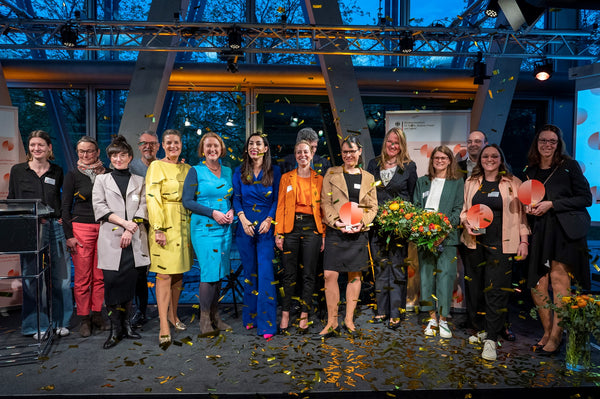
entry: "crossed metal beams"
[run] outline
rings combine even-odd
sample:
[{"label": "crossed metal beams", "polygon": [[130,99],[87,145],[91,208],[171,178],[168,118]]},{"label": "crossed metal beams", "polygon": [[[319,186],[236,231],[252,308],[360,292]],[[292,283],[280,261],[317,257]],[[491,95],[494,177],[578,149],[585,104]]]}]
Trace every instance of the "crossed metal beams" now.
[{"label": "crossed metal beams", "polygon": [[[538,58],[598,61],[600,57],[600,31],[559,31],[532,29],[521,32],[505,29],[452,26],[448,27],[380,26],[323,26],[267,24],[197,23],[172,22],[158,23],[139,21],[110,21],[2,19],[0,23],[0,49],[7,50],[35,49],[40,50],[137,51],[215,52],[229,50],[227,39],[229,31],[235,26],[241,30],[243,38],[243,53],[317,54],[343,55],[448,57],[455,56],[470,57],[480,52],[485,56],[520,58]],[[61,33],[68,26],[78,33],[75,47],[65,47],[61,40]],[[413,52],[404,53],[400,43],[401,35],[407,31],[414,40]],[[178,38],[171,46],[156,45],[155,39],[163,36],[171,36]],[[515,54],[513,45],[517,45],[524,52]]]}]

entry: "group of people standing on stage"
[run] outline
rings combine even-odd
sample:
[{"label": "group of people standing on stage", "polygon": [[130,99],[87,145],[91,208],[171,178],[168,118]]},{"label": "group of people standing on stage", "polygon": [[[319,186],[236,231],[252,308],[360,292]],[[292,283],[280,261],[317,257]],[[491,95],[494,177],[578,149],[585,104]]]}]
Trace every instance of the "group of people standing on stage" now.
[{"label": "group of people standing on stage", "polygon": [[[362,272],[373,264],[377,306],[372,323],[386,323],[390,329],[398,329],[405,314],[407,291],[407,241],[380,236],[375,218],[380,205],[395,197],[446,215],[454,229],[440,243],[443,250],[436,254],[419,250],[421,310],[430,312],[424,335],[452,338],[452,330],[448,321],[457,271],[457,253],[464,262],[469,323],[477,332],[469,341],[483,343],[483,359],[496,360],[496,342],[505,329],[513,260],[530,258],[529,283],[545,332],[535,347],[544,353],[554,353],[559,347],[563,332],[549,310],[542,308],[552,286],[554,302],[560,306],[560,296],[569,294],[572,275],[584,289],[590,285],[586,235],[590,222],[586,209],[592,202],[591,190],[577,162],[566,155],[560,129],[548,124],[538,131],[530,148],[526,178],[540,180],[546,189],[544,201],[524,207],[516,196],[522,181],[513,175],[499,146],[488,143],[482,131],[469,134],[466,159],[460,160],[444,145],[432,149],[426,174],[418,179],[416,164],[410,159],[404,133],[395,127],[385,134],[381,154],[362,169],[362,147],[357,136],[348,136],[341,144],[342,165],[329,168],[329,162],[315,154],[319,136],[310,128],[299,131],[293,155],[284,158],[281,167],[273,163],[267,135],[253,133],[245,141],[241,165],[233,171],[221,162],[227,151],[221,136],[211,132],[203,134],[197,150],[202,161],[194,168],[180,161],[182,146],[181,133],[168,129],[161,135],[165,158],[155,160],[160,145],[156,133],[143,132],[138,143],[142,158],[133,160],[132,147],[118,135],[106,150],[113,169],[106,169],[99,160],[100,149],[94,139],[84,136],[77,144],[78,164],[65,178],[61,205],[62,170],[48,161],[53,158],[50,137],[43,131],[32,132],[28,141],[29,161],[12,167],[9,198],[40,198],[56,211],[47,220],[52,253],[53,280],[54,322],[57,333],[65,336],[72,311],[65,248],[71,253],[75,267],[75,298],[82,336],[89,336],[94,328],[107,330],[100,312],[104,301],[109,311],[110,333],[104,348],[115,346],[122,338],[139,338],[134,327],[146,319],[148,270],[156,273],[156,295],[160,324],[159,343],[171,342],[171,326],[180,331],[188,328],[176,315],[184,272],[190,271],[194,252],[200,268],[200,329],[203,334],[231,328],[218,314],[219,282],[230,272],[229,255],[234,232],[243,267],[244,304],[243,326],[268,339],[296,324],[290,319],[294,298],[300,307],[297,332],[308,333],[315,299],[323,283],[328,322],[315,337],[324,338],[339,335],[340,272],[346,274],[343,329],[353,337],[358,332],[353,318],[361,290]],[[494,216],[484,235],[470,223],[466,213],[474,204],[488,205]],[[24,295],[23,334],[33,334],[31,298]],[[361,218],[350,222],[339,214],[347,202],[355,203]],[[275,278],[275,246],[281,251],[282,276],[278,284]],[[134,316],[132,302],[137,295],[137,312]],[[281,317],[277,318],[278,297],[281,303]],[[323,282],[317,278],[322,263]]]}]

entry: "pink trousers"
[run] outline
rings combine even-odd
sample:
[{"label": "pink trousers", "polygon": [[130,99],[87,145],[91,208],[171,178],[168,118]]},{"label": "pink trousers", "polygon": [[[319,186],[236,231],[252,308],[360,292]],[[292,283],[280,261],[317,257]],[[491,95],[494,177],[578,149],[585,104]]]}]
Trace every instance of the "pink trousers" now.
[{"label": "pink trousers", "polygon": [[97,254],[97,242],[100,224],[82,223],[73,222],[73,231],[74,237],[83,247],[78,245],[76,251],[71,252],[72,259],[74,266],[74,293],[77,310],[77,315],[85,316],[90,314],[90,310],[95,311],[101,311],[104,299],[104,283],[102,270],[97,268],[98,259]]}]

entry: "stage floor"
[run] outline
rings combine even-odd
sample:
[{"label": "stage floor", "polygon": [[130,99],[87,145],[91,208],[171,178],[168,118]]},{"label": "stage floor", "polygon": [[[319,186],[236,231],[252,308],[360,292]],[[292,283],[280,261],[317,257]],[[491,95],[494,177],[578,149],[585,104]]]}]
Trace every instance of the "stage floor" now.
[{"label": "stage floor", "polygon": [[[213,399],[252,394],[267,397],[437,397],[484,398],[505,397],[531,397],[532,391],[547,397],[583,398],[600,396],[600,367],[595,367],[587,373],[574,373],[565,371],[564,353],[547,358],[529,350],[541,333],[538,322],[520,314],[518,310],[512,312],[513,330],[517,335],[516,342],[502,342],[496,362],[485,361],[480,356],[482,346],[469,344],[467,332],[457,327],[466,316],[456,313],[452,319],[454,338],[424,337],[422,321],[427,315],[411,313],[398,331],[389,330],[383,326],[369,323],[373,312],[364,306],[356,322],[362,334],[357,339],[344,335],[324,340],[316,340],[310,335],[298,335],[292,327],[290,336],[277,335],[268,341],[242,328],[241,318],[234,318],[232,305],[222,305],[226,321],[233,326],[233,331],[210,337],[199,337],[197,306],[181,306],[179,311],[182,321],[188,324],[188,330],[174,334],[174,343],[164,350],[158,346],[158,318],[153,318],[140,331],[142,338],[138,340],[125,340],[110,350],[101,349],[108,332],[101,332],[84,339],[79,336],[75,318],[71,335],[54,339],[46,358],[31,364],[17,364],[0,368],[2,383],[1,396],[63,395],[68,396],[144,395],[153,394],[163,397],[185,394],[207,395]],[[32,337],[21,337],[18,328],[19,312],[13,311],[0,318],[0,346],[33,341]],[[592,354],[593,363],[600,366],[600,353],[593,347]],[[310,332],[318,334],[322,322],[315,320]],[[156,316],[156,309],[152,308],[150,314]]]}]

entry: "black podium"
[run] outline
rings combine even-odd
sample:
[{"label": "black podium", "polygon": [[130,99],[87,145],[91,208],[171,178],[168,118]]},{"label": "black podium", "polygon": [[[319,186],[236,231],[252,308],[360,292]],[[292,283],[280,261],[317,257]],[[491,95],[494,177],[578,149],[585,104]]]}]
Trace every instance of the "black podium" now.
[{"label": "black podium", "polygon": [[[0,348],[0,366],[34,362],[47,353],[53,339],[52,316],[52,291],[50,270],[49,247],[43,240],[45,226],[42,219],[53,211],[38,200],[12,200],[0,200],[0,255],[9,254],[29,255],[35,257],[35,270],[27,270],[18,275],[0,276],[0,280],[8,280],[20,279],[25,290],[26,284],[35,290],[35,300],[37,324],[37,340],[33,341],[30,337],[22,337],[15,341],[2,340]],[[47,329],[41,330],[41,314],[46,314],[49,322]]]}]

